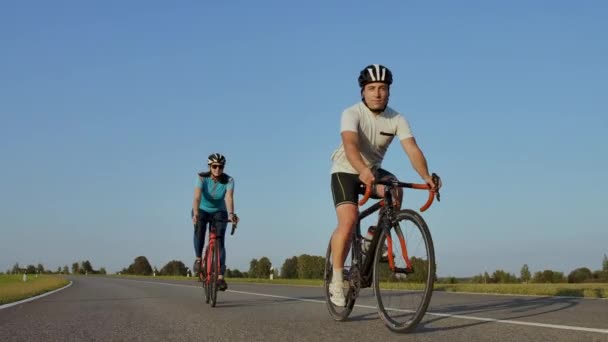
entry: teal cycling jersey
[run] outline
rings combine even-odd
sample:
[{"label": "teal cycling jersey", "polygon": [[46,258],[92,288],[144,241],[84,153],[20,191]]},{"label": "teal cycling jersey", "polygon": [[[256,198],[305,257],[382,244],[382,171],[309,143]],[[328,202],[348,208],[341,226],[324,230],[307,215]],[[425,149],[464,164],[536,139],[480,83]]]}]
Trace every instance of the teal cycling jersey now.
[{"label": "teal cycling jersey", "polygon": [[234,179],[226,174],[222,174],[218,180],[214,180],[209,173],[199,173],[196,182],[196,187],[201,189],[201,199],[199,207],[200,209],[210,213],[221,211],[226,211],[225,196],[227,191],[234,189]]}]

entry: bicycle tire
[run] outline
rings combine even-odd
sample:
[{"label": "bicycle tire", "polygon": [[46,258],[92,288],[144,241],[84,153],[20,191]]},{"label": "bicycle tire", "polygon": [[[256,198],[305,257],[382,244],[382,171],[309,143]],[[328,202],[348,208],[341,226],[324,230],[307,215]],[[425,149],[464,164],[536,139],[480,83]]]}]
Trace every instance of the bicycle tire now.
[{"label": "bicycle tire", "polygon": [[[346,299],[346,303],[345,307],[341,308],[333,304],[330,299],[329,287],[333,273],[332,261],[331,244],[331,237],[330,239],[326,254],[326,258],[324,274],[324,289],[327,307],[330,314],[334,320],[338,321],[342,321],[346,320],[352,311],[356,300],[352,295],[350,295],[351,292],[349,284],[349,291],[345,295]],[[346,283],[347,281],[346,275],[344,279]],[[352,253],[352,247],[351,250],[349,253]]]},{"label": "bicycle tire", "polygon": [[207,270],[207,265],[208,245],[203,256],[201,263],[202,263],[200,275],[201,280],[204,291],[205,297],[205,303],[209,304],[210,300],[210,295],[208,283]]},{"label": "bicycle tire", "polygon": [[[382,271],[382,267],[386,267],[387,263],[386,257],[383,258],[383,247],[387,237],[387,231],[382,231],[379,241],[374,254],[373,286],[376,299],[378,312],[383,322],[391,331],[399,333],[405,333],[410,332],[415,329],[425,314],[431,299],[435,277],[435,259],[433,241],[427,225],[423,218],[416,212],[410,209],[406,209],[398,212],[396,216],[397,221],[388,233],[394,232],[396,236],[403,235],[400,223],[406,221],[413,223],[421,235],[427,257],[426,262],[422,257],[418,264],[423,271],[417,274],[412,274],[413,281],[408,283],[410,275],[397,277],[394,273],[391,276],[398,282],[400,277],[405,283],[395,285],[397,289],[390,293],[388,289],[384,289],[387,294],[387,299],[399,298],[403,292],[403,297],[413,297],[413,293],[417,294],[421,292],[417,288],[423,287],[421,300],[413,310],[404,310],[400,308],[388,307],[385,304],[383,298],[380,278]],[[395,317],[405,312],[414,314],[404,322],[399,322]],[[413,283],[418,276],[419,277],[425,282],[422,284]],[[406,251],[410,253],[410,248],[406,247]],[[399,285],[406,286],[405,288],[398,287]],[[395,246],[395,239],[392,244]],[[410,260],[415,260],[413,256]],[[390,271],[387,267],[386,270]]]},{"label": "bicycle tire", "polygon": [[215,307],[217,300],[217,295],[218,287],[217,289],[218,271],[219,273],[218,266],[218,262],[219,258],[217,256],[218,249],[216,243],[213,244],[212,252],[211,275],[209,280],[210,296],[210,303],[211,307]]}]

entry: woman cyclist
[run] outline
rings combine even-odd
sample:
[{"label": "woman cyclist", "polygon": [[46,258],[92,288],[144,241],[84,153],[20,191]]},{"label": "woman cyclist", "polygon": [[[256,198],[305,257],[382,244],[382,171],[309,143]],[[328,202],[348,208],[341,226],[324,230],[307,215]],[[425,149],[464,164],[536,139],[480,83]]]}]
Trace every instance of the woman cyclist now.
[{"label": "woman cyclist", "polygon": [[220,261],[221,269],[218,278],[218,289],[224,291],[228,288],[224,279],[226,254],[225,250],[224,237],[227,225],[228,217],[234,224],[238,224],[238,218],[234,211],[234,179],[224,172],[224,168],[226,163],[226,158],[222,155],[218,153],[214,153],[208,156],[208,171],[199,173],[196,182],[191,214],[194,227],[194,245],[196,260],[194,264],[194,274],[197,276],[200,270],[202,251],[204,244],[207,226],[213,225],[216,229],[216,233],[220,248]]}]

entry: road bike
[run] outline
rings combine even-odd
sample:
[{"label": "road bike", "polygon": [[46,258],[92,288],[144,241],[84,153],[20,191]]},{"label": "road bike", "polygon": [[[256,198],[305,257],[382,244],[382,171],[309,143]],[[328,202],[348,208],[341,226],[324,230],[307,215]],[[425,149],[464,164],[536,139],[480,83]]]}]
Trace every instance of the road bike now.
[{"label": "road bike", "polygon": [[[440,201],[439,191],[433,191],[428,184],[405,183],[394,180],[379,180],[372,185],[385,185],[384,196],[375,203],[361,212],[346,249],[343,276],[343,291],[345,295],[346,303],[344,307],[338,307],[331,302],[329,288],[333,276],[331,238],[327,250],[324,277],[325,296],[328,309],[332,317],[338,321],[344,321],[350,314],[362,288],[373,287],[378,312],[385,325],[392,331],[403,333],[414,330],[424,315],[431,299],[435,277],[435,257],[432,239],[428,226],[420,214],[411,209],[400,210],[400,204],[392,193],[400,188],[409,188],[429,191],[427,202],[419,209],[422,213],[431,206],[435,197]],[[378,210],[379,212],[375,232],[366,252],[362,246],[361,221]],[[359,206],[363,206],[371,196],[371,187],[367,186],[363,197],[359,202]],[[433,173],[433,181],[438,185],[439,177]]]},{"label": "road bike", "polygon": [[[211,304],[211,307],[215,307],[217,301],[218,281],[218,277],[220,273],[220,252],[221,252],[219,244],[216,240],[221,237],[217,235],[216,228],[216,223],[227,222],[233,222],[231,231],[231,235],[233,235],[237,226],[232,220],[229,219],[225,220],[214,220],[210,225],[208,242],[204,250],[203,256],[201,259],[201,266],[198,276],[204,290],[205,296],[205,303]],[[238,222],[238,221],[235,216],[235,221]]]}]

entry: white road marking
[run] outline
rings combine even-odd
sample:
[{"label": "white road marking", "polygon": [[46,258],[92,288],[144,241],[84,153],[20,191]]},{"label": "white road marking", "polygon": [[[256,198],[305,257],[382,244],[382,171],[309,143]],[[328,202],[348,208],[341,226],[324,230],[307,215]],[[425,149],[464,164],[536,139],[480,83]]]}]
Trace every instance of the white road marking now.
[{"label": "white road marking", "polygon": [[[482,317],[464,315],[441,313],[426,312],[426,315],[454,318],[470,320],[506,324],[520,325],[538,327],[575,331],[592,332],[597,333],[608,334],[608,329],[590,328],[584,327],[539,323],[522,321],[510,320],[506,320]],[[324,304],[327,303],[323,300],[318,300],[269,294],[232,290],[227,290],[226,292],[273,298],[295,300],[305,302]],[[196,286],[148,281],[140,281],[147,283],[164,285],[196,288]],[[362,305],[356,304],[355,307],[377,310],[375,306]],[[406,310],[390,309],[392,310],[406,312],[411,312],[411,310]]]},{"label": "white road marking", "polygon": [[[427,312],[426,315],[430,315],[442,317],[458,318],[460,319],[481,321],[508,324],[522,325],[529,326],[549,328],[578,331],[602,333],[604,334],[608,334],[608,329],[603,329],[582,327],[561,325],[529,322],[510,320],[506,320],[489,318],[472,316]],[[231,290],[227,290],[227,292],[239,293],[242,294],[267,297],[285,299],[296,300],[306,302],[311,302],[325,304],[325,301],[308,299],[293,297],[274,295],[250,292]],[[375,306],[361,305],[356,304],[355,307],[377,310]],[[411,310],[402,310],[390,308],[390,310],[404,312],[411,312]]]}]

